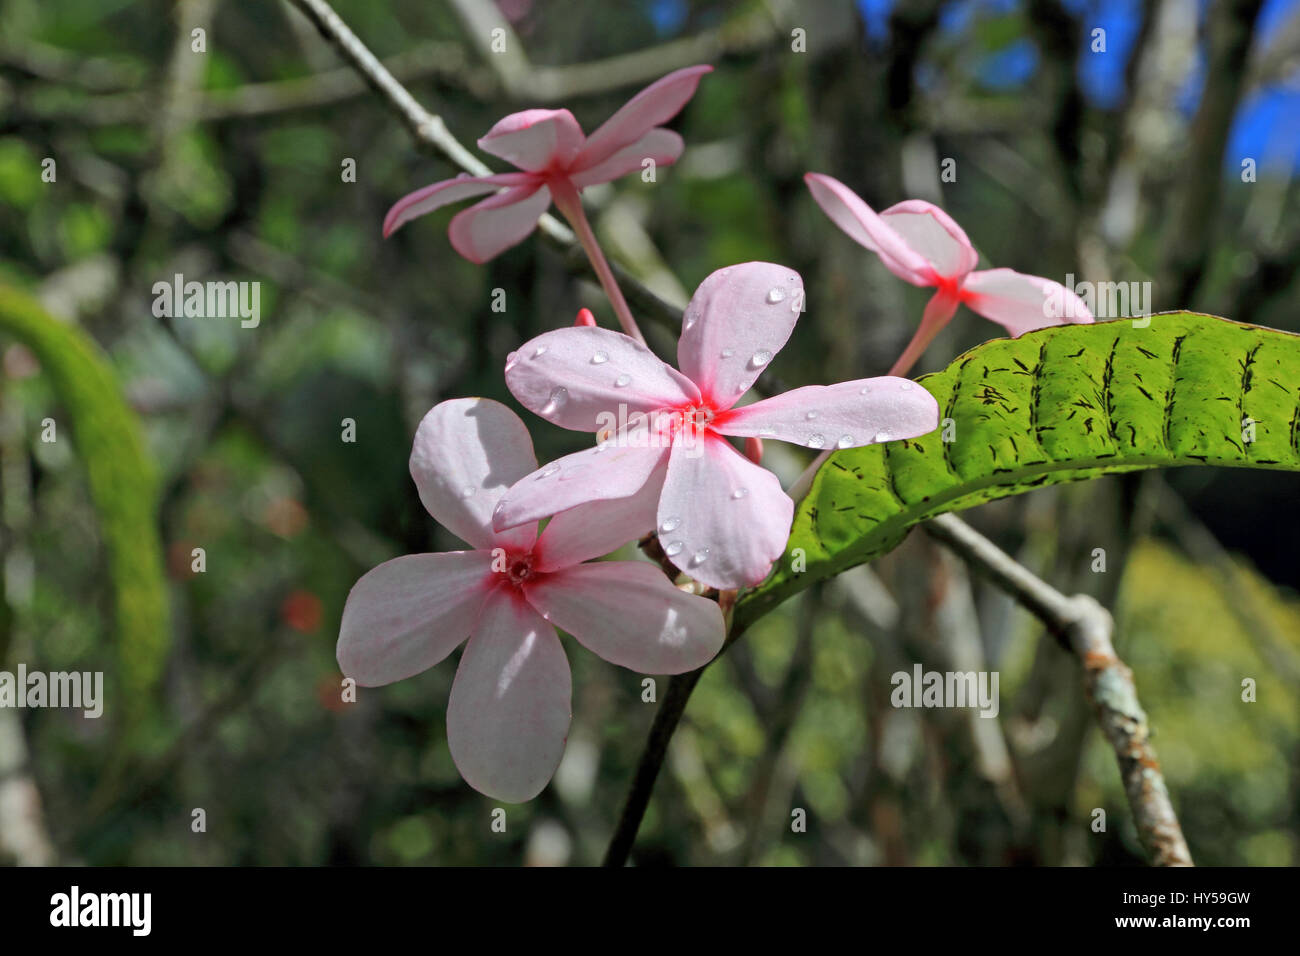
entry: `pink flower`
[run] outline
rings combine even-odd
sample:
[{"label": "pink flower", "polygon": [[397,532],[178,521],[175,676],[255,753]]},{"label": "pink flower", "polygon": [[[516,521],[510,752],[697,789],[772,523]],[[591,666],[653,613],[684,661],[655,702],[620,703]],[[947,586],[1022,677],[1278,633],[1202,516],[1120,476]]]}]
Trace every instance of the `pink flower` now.
[{"label": "pink flower", "polygon": [[835,223],[854,240],[878,255],[889,272],[916,286],[938,288],[925,310],[920,331],[896,366],[906,370],[963,303],[977,313],[1003,326],[1014,337],[1037,328],[1066,323],[1092,323],[1093,317],[1085,304],[1073,291],[1049,279],[1027,275],[1003,268],[973,272],[979,256],[962,229],[942,209],[921,200],[903,201],[878,214],[838,179],[810,172],[804,177],[817,203]]},{"label": "pink flower", "polygon": [[342,617],[336,656],[344,674],[367,687],[407,678],[437,664],[468,639],[450,694],[446,729],[452,757],[463,778],[482,793],[513,803],[531,799],[546,785],[561,759],[570,720],[570,669],[554,627],[562,628],[605,660],[642,672],[674,674],[698,668],[714,656],[723,644],[724,624],[717,604],[674,588],[658,567],[643,561],[581,563],[611,551],[633,538],[654,516],[640,501],[599,502],[555,516],[539,537],[535,524],[494,533],[489,517],[505,489],[536,467],[530,436],[518,416],[496,401],[470,398],[439,403],[425,416],[417,431],[410,462],[412,475],[427,511],[475,550],[397,557],[369,571],[351,590]]},{"label": "pink flower", "polygon": [[611,435],[594,448],[565,456],[514,485],[503,497],[493,520],[502,530],[588,501],[644,498],[657,503],[656,521],[661,545],[675,565],[703,583],[721,589],[736,589],[761,582],[787,543],[794,505],[773,474],[744,457],[724,437],[777,439],[815,448],[845,448],[921,435],[938,427],[938,404],[923,388],[903,379],[886,377],[798,389],[740,408],[734,407],[790,336],[802,308],[804,293],[800,277],[789,268],[757,261],[716,271],[701,284],[686,310],[678,350],[679,372],[625,335],[599,328],[562,328],[533,338],[509,358],[505,371],[508,388],[523,405],[560,427]]},{"label": "pink flower", "polygon": [[478,143],[483,150],[515,164],[522,172],[476,177],[464,176],[430,185],[401,198],[386,215],[382,231],[386,237],[407,222],[447,204],[485,193],[497,193],[453,217],[449,229],[451,244],[465,258],[476,263],[485,262],[527,237],[554,198],[568,216],[581,188],[614,180],[641,168],[646,158],[662,166],[676,162],[684,148],[680,135],[658,126],[676,115],[696,91],[700,77],[713,69],[703,64],[675,71],[642,90],[587,138],[568,109],[532,109],[504,117]]}]

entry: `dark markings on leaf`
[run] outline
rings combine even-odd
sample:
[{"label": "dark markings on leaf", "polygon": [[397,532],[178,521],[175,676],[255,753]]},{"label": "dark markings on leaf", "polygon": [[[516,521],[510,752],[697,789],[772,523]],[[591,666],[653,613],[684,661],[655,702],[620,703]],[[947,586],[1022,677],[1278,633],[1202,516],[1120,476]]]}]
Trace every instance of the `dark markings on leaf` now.
[{"label": "dark markings on leaf", "polygon": [[1149,359],[1153,359],[1157,357],[1155,353],[1150,351],[1146,349],[1141,346],[1136,346],[1137,350]]},{"label": "dark markings on leaf", "polygon": [[1163,420],[1162,433],[1166,449],[1172,453],[1171,434],[1173,405],[1175,401],[1175,394],[1179,368],[1179,361],[1183,342],[1187,335],[1182,335],[1175,338],[1171,356],[1172,364],[1170,383],[1166,396]]},{"label": "dark markings on leaf", "polygon": [[1070,358],[1076,358],[1084,354],[1087,349],[1081,348],[1075,353],[1071,354],[1066,357]]}]

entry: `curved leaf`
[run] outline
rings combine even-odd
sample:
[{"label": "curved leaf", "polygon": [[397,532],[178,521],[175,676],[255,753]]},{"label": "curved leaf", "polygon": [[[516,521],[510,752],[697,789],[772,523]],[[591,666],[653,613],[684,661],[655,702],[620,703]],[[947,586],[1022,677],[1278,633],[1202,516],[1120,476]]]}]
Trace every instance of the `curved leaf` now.
[{"label": "curved leaf", "polygon": [[113,371],[94,342],[78,329],[55,321],[33,297],[0,284],[0,330],[22,341],[37,357],[69,415],[77,450],[85,465],[91,498],[97,511],[115,597],[115,623],[120,643],[121,679],[127,691],[142,691],[151,687],[160,674],[169,643],[168,618],[160,536],[157,524],[157,481],[143,442],[137,417],[126,404]]},{"label": "curved leaf", "polygon": [[1042,486],[1144,468],[1196,464],[1300,470],[1300,336],[1195,313],[1154,314],[1145,328],[1129,320],[1055,327],[983,344],[957,358],[947,369],[919,380],[937,399],[948,427],[917,439],[836,452],[821,469],[796,513],[787,551],[773,576],[741,599],[736,615],[742,625],[812,583],[890,551],[921,520]]}]

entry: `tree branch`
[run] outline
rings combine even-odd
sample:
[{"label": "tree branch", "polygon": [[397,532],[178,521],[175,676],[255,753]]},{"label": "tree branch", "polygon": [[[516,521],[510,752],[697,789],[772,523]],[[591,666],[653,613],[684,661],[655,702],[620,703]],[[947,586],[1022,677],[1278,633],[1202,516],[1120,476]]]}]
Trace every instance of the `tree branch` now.
[{"label": "tree branch", "polygon": [[1191,866],[1192,861],[1150,740],[1150,731],[1146,716],[1138,700],[1131,672],[1115,654],[1111,639],[1113,624],[1111,616],[1096,600],[1086,595],[1065,596],[1035,575],[954,515],[945,513],[922,526],[1037,617],[1082,664],[1085,691],[1094,714],[1115,754],[1140,838],[1152,856],[1152,863],[1161,866]]}]

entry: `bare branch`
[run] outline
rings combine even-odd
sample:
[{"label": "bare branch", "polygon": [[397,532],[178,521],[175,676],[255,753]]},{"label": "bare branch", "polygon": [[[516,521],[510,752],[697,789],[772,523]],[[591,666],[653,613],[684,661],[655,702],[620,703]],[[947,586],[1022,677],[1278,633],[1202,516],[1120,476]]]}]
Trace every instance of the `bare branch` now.
[{"label": "bare branch", "polygon": [[1139,702],[1131,672],[1116,655],[1111,641],[1113,622],[1109,612],[1088,595],[1065,596],[1039,578],[954,515],[948,514],[932,519],[923,526],[929,534],[944,543],[1042,621],[1082,665],[1085,691],[1101,729],[1116,755],[1122,779],[1142,842],[1151,854],[1153,864],[1163,866],[1191,866],[1192,860],[1171,802],[1150,737],[1147,718]]}]

